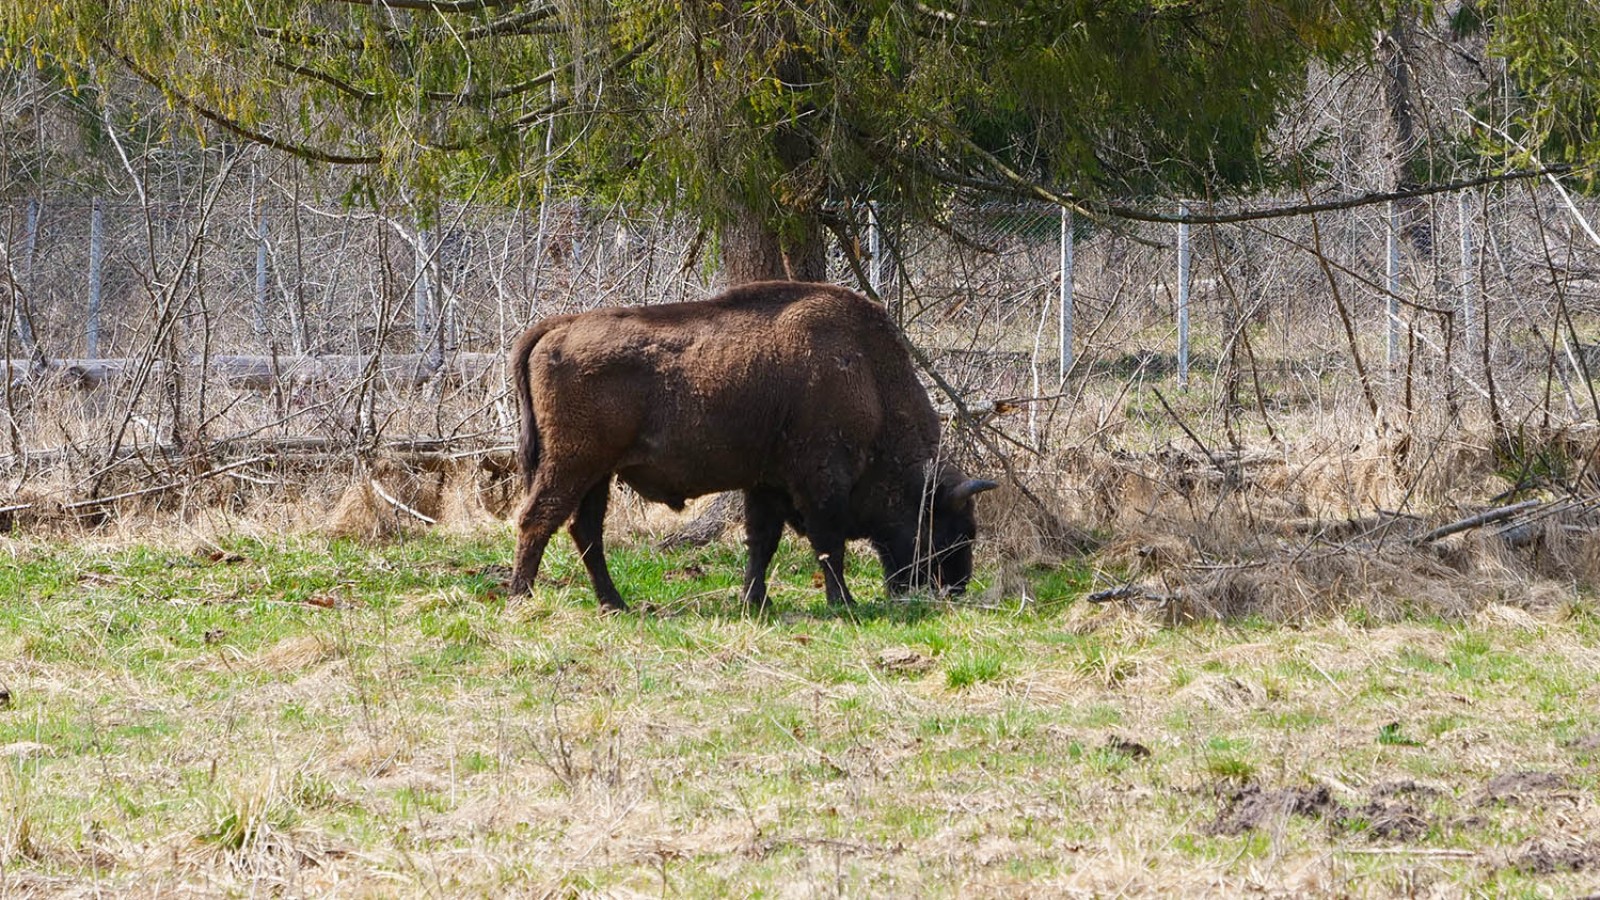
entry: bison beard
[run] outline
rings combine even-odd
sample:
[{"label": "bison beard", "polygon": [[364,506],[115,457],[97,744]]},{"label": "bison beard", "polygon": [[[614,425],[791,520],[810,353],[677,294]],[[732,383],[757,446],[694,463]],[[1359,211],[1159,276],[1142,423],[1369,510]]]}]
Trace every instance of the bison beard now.
[{"label": "bison beard", "polygon": [[744,285],[702,302],[600,310],[542,320],[518,339],[511,354],[511,373],[521,421],[518,459],[528,494],[520,513],[512,593],[529,590],[550,537],[566,521],[603,608],[626,609],[604,561],[603,524],[613,474],[645,498],[680,508],[688,498],[730,490],[744,491],[748,559],[742,596],[748,605],[766,605],[766,571],[786,522],[810,540],[820,563],[830,603],[853,603],[844,579],[845,541],[865,537],[881,558],[891,594],[921,585],[961,591],[971,575],[975,521],[972,497],[996,484],[967,478],[939,457],[939,422],[893,325],[880,307],[853,291],[825,284],[766,282]]}]

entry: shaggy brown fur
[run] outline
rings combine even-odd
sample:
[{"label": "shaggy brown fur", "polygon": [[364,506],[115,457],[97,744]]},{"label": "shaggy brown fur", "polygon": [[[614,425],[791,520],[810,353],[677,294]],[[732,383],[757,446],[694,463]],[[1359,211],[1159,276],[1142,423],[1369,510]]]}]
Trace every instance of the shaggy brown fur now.
[{"label": "shaggy brown fur", "polygon": [[809,538],[822,565],[829,602],[852,602],[843,578],[845,540],[868,537],[882,558],[891,591],[929,582],[959,590],[971,576],[972,495],[996,485],[969,479],[939,460],[939,422],[895,328],[881,308],[855,292],[821,283],[767,282],[741,286],[706,301],[638,308],[613,308],[543,320],[521,336],[511,354],[512,379],[521,414],[519,460],[528,495],[519,517],[520,532],[512,591],[526,591],[536,575],[548,539],[567,519],[602,606],[625,608],[603,561],[602,528],[613,473],[645,498],[680,508],[688,498],[728,490],[744,490],[749,558],[745,578],[745,601],[758,606],[766,601],[765,571],[786,521]]}]

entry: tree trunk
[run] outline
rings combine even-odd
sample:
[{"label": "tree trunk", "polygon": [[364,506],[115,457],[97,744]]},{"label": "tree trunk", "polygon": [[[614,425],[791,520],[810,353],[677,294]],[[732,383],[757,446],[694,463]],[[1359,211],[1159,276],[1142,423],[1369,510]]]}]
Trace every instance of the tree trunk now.
[{"label": "tree trunk", "polygon": [[[1380,42],[1384,67],[1383,87],[1392,132],[1391,159],[1392,189],[1402,191],[1418,187],[1409,165],[1420,143],[1416,133],[1411,64],[1415,51],[1416,9],[1412,3],[1404,2],[1397,7],[1392,25]],[[1423,200],[1414,197],[1399,200],[1396,205],[1402,236],[1411,246],[1419,261],[1431,261],[1434,241],[1431,222],[1423,209]]]},{"label": "tree trunk", "polygon": [[797,239],[780,234],[760,212],[741,204],[733,213],[731,220],[721,228],[722,281],[727,286],[766,280],[826,281],[826,248],[821,227],[814,217],[806,217],[803,235]]}]

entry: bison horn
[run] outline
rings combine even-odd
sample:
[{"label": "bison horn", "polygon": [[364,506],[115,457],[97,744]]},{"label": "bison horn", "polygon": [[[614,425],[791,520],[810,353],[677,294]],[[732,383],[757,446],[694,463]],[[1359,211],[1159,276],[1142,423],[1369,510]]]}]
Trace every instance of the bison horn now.
[{"label": "bison horn", "polygon": [[965,500],[977,494],[1000,487],[997,482],[979,479],[967,479],[953,488],[951,492],[951,498],[955,501]]}]

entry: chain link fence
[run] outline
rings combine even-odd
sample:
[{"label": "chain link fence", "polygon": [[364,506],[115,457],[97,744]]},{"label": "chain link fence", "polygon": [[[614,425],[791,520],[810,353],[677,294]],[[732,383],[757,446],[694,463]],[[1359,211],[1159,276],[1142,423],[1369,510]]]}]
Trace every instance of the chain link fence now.
[{"label": "chain link fence", "polygon": [[[981,465],[1049,486],[1075,452],[1146,453],[1165,446],[1212,455],[1268,446],[1363,442],[1375,434],[1427,435],[1433,443],[1481,428],[1592,428],[1597,404],[1590,373],[1600,374],[1600,245],[1589,226],[1593,204],[1533,181],[1350,209],[1191,226],[1072,216],[1051,205],[986,201],[956,204],[939,228],[900,222],[893,208],[859,208],[860,235],[831,251],[832,277],[855,287],[861,271],[929,361],[930,387]],[[72,498],[106,493],[105,472],[132,463],[146,482],[173,483],[195,458],[256,458],[289,448],[359,457],[385,447],[493,455],[510,441],[513,411],[504,386],[504,348],[537,317],[610,305],[685,301],[715,292],[715,254],[692,224],[656,214],[562,201],[522,210],[479,204],[445,205],[423,222],[404,206],[377,209],[308,198],[296,180],[271,181],[224,168],[224,174],[148,201],[63,195],[8,201],[0,210],[5,243],[6,384],[2,468],[15,495],[44,472],[60,472]],[[1179,204],[1152,200],[1144,209],[1177,213]]]}]

